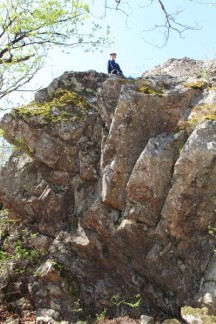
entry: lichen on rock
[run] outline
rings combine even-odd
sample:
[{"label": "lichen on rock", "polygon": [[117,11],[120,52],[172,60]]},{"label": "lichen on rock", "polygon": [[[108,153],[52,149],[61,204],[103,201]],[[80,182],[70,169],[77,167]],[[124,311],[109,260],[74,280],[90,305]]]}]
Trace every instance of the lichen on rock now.
[{"label": "lichen on rock", "polygon": [[[181,321],[181,307],[186,305],[197,307],[206,306],[215,317],[216,302],[215,295],[215,236],[209,233],[209,228],[215,228],[216,174],[215,164],[216,156],[216,131],[215,110],[216,100],[213,72],[216,66],[216,61],[203,62],[185,58],[180,60],[172,59],[151,71],[147,71],[137,80],[114,78],[94,71],[82,72],[66,72],[35,95],[35,101],[4,116],[0,122],[5,138],[19,148],[0,172],[0,201],[10,210],[9,215],[24,228],[38,234],[41,239],[34,243],[42,245],[46,252],[34,267],[34,272],[27,279],[25,296],[34,307],[38,318],[54,318],[71,322],[91,315],[91,320],[103,310],[111,317],[120,313],[135,316],[152,313],[159,320]],[[5,292],[10,292],[10,277],[5,276],[1,287],[2,303],[6,301]],[[6,250],[8,233],[0,237]],[[134,296],[140,296],[139,304]],[[32,240],[25,239],[31,246]]]},{"label": "lichen on rock", "polygon": [[90,103],[88,102],[86,98],[80,95],[75,92],[64,89],[58,89],[53,93],[53,97],[51,101],[40,103],[42,102],[33,102],[15,110],[15,114],[19,117],[26,115],[30,117],[39,116],[51,122],[66,121],[71,117],[69,110],[73,110],[73,117],[72,117],[74,121],[80,120],[81,121],[85,120],[86,114],[87,109],[92,109],[95,107]]}]

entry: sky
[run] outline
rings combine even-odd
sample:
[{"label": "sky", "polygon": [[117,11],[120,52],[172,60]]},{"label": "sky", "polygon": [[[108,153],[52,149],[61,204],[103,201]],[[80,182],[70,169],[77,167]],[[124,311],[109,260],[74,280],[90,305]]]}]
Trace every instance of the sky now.
[{"label": "sky", "polygon": [[[147,32],[146,30],[163,23],[164,17],[157,0],[155,0],[150,6],[151,0],[124,0],[124,5],[122,8],[125,12],[110,10],[104,11],[104,4],[105,0],[88,0],[93,15],[92,19],[103,27],[110,26],[111,30],[110,38],[113,42],[111,46],[104,48],[102,52],[98,50],[94,52],[86,52],[79,48],[67,49],[67,53],[62,53],[61,49],[55,49],[50,51],[44,67],[27,87],[29,89],[42,88],[47,86],[54,78],[59,76],[66,71],[80,71],[95,70],[99,72],[107,73],[107,63],[110,52],[117,52],[117,57],[116,62],[119,63],[122,70],[125,76],[140,77],[144,71],[149,70],[171,58],[178,58],[189,57],[193,59],[202,60],[212,59],[216,58],[216,45],[215,40],[216,22],[216,0],[163,0],[164,5],[169,13],[173,13],[177,10],[184,10],[176,17],[181,23],[193,26],[199,24],[200,30],[190,30],[183,32],[182,37],[177,33],[172,30],[167,45],[161,48],[149,44],[148,42],[159,45],[163,44],[163,34],[159,29],[154,32]],[[25,99],[31,100],[34,93],[25,93]],[[14,100],[16,100],[20,94],[14,94]],[[105,32],[102,28],[101,35]],[[208,4],[215,2],[215,5]],[[85,29],[89,29],[88,24]]]}]

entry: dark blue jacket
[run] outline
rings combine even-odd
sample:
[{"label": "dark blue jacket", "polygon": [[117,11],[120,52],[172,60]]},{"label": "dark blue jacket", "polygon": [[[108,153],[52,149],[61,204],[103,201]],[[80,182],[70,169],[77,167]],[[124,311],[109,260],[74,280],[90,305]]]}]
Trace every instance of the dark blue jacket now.
[{"label": "dark blue jacket", "polygon": [[122,75],[123,73],[121,69],[120,68],[119,64],[114,61],[116,60],[109,60],[108,63],[108,74],[112,73],[112,71],[115,70],[117,71],[117,73],[113,73],[114,74],[118,74]]}]

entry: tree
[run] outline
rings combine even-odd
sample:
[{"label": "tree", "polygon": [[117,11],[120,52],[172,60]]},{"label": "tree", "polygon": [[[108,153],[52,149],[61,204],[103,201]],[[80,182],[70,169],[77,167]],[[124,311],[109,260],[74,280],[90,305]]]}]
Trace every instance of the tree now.
[{"label": "tree", "polygon": [[[97,32],[100,27],[96,24],[88,22],[89,16],[89,7],[83,0],[1,0],[0,7],[0,99],[12,92],[19,89],[33,78],[36,73],[43,65],[47,52],[54,46],[70,47],[81,46],[97,48],[98,46],[103,45],[107,42],[108,30],[104,37],[97,37]],[[82,27],[85,23],[89,23],[89,33],[82,32]]]},{"label": "tree", "polygon": [[[171,31],[175,32],[181,37],[183,37],[184,32],[190,30],[197,30],[201,27],[197,24],[191,25],[193,24],[187,24],[183,23],[181,19],[179,19],[179,15],[185,10],[181,8],[177,8],[174,12],[170,13],[167,7],[165,0],[145,0],[140,2],[140,10],[143,9],[147,10],[147,8],[154,4],[158,6],[161,10],[163,18],[163,23],[153,22],[154,23],[153,27],[146,29],[146,25],[141,27],[145,27],[144,30],[149,32],[157,30],[161,31],[164,37],[161,45],[156,44],[151,42],[149,42],[145,39],[143,39],[152,45],[158,47],[162,47],[166,46],[170,36]],[[128,1],[118,0],[104,0],[105,16],[108,14],[108,10],[117,10],[123,13],[129,17],[132,4]],[[188,2],[193,2],[194,4],[203,5],[216,6],[216,0],[210,0],[206,2],[201,0],[188,0]],[[175,1],[170,1],[173,2],[173,6],[175,6]],[[98,0],[94,0],[95,4]],[[159,20],[158,17],[155,19]]]}]

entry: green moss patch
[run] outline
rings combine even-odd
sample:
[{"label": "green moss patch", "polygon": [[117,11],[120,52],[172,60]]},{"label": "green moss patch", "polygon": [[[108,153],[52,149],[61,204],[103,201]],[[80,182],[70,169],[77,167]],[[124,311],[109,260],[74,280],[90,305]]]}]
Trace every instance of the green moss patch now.
[{"label": "green moss patch", "polygon": [[193,110],[192,115],[200,116],[201,117],[205,117],[211,115],[216,115],[216,104],[204,104],[200,106],[195,106]]},{"label": "green moss patch", "polygon": [[187,83],[184,84],[184,87],[189,88],[202,90],[203,89],[206,87],[206,82],[201,80],[199,81]]},{"label": "green moss patch", "polygon": [[144,81],[139,81],[135,82],[136,91],[140,92],[138,93],[143,93],[145,94],[161,96],[163,95],[163,91],[159,89],[156,89],[146,82]]},{"label": "green moss patch", "polygon": [[[35,116],[39,116],[49,121],[56,122],[71,119],[70,116],[72,115],[72,119],[77,120],[81,120],[85,119],[88,110],[93,107],[86,99],[85,97],[79,95],[75,92],[63,89],[58,89],[55,93],[53,98],[51,101],[43,103],[37,102],[33,102],[27,105],[21,107],[16,110],[16,113],[19,117],[24,115],[32,117]],[[70,109],[67,109],[70,105],[73,110],[74,115],[70,114]]]},{"label": "green moss patch", "polygon": [[194,318],[192,323],[194,323],[194,324],[202,322],[204,324],[215,324],[216,322],[216,316],[210,315],[208,314],[208,310],[206,307],[200,308],[193,308],[189,306],[184,306],[181,310],[181,314],[184,319],[187,316],[191,316]]},{"label": "green moss patch", "polygon": [[26,143],[24,138],[20,137],[18,138],[14,141],[14,146],[15,148],[24,152],[28,155],[31,156],[34,152],[34,150],[33,149],[28,147]]},{"label": "green moss patch", "polygon": [[181,125],[179,125],[179,129],[184,129],[190,132],[191,131],[200,123],[204,120],[216,120],[216,104],[203,104],[205,105],[197,106],[192,110],[191,117],[190,119],[186,121],[181,123]]},{"label": "green moss patch", "polygon": [[203,104],[205,105],[197,106],[193,109],[193,111],[191,115],[192,118],[191,119],[195,121],[200,122],[205,119],[211,120],[215,120],[216,118],[216,104]]}]

